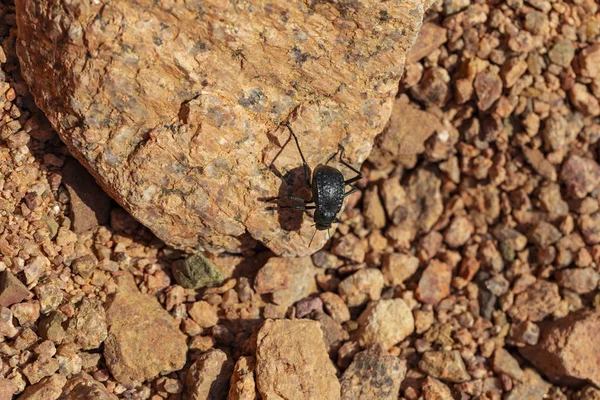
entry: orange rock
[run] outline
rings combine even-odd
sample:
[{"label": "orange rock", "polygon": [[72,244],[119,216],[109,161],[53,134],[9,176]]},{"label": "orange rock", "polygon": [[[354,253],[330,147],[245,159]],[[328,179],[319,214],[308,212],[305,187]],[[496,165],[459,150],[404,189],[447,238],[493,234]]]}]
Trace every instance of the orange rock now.
[{"label": "orange rock", "polygon": [[[348,161],[357,166],[369,155],[373,140],[387,124],[403,70],[405,57],[415,39],[431,0],[413,0],[402,2],[361,1],[358,7],[351,3],[324,2],[311,7],[307,2],[275,0],[264,6],[240,6],[232,2],[180,2],[167,8],[151,0],[78,3],[56,8],[53,1],[42,0],[32,8],[27,0],[16,0],[19,37],[17,52],[21,62],[21,72],[36,101],[74,156],[91,171],[104,190],[166,243],[187,250],[201,247],[219,251],[239,252],[262,242],[278,255],[295,256],[312,254],[327,241],[326,235],[317,235],[311,248],[312,222],[298,213],[292,230],[285,224],[286,213],[270,211],[261,199],[294,193],[302,184],[301,161],[294,144],[286,146],[290,135],[283,124],[291,121],[310,167],[326,162],[342,142]],[[70,32],[67,42],[55,32]]]}]

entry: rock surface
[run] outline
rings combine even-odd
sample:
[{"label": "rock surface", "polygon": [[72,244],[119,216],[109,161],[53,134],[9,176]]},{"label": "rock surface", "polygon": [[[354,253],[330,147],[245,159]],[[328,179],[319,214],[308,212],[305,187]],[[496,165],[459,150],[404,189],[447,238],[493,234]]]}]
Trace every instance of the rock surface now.
[{"label": "rock surface", "polygon": [[64,386],[67,380],[65,376],[57,374],[45,378],[36,384],[29,387],[24,392],[18,399],[31,400],[55,400],[60,398]]},{"label": "rock surface", "polygon": [[[216,250],[239,251],[259,240],[280,255],[309,255],[327,240],[320,234],[311,248],[307,244],[314,230],[308,220],[291,231],[279,222],[286,214],[266,210],[261,198],[291,193],[288,172],[301,166],[294,144],[279,153],[290,134],[281,124],[289,120],[297,133],[310,166],[325,162],[337,149],[340,142],[346,145],[348,160],[357,165],[369,155],[373,139],[387,123],[407,52],[416,37],[429,1],[320,3],[314,7],[298,0],[291,3],[276,1],[264,6],[186,2],[175,6],[159,5],[149,0],[134,3],[124,0],[103,4],[90,1],[55,8],[50,0],[29,8],[26,0],[16,1],[19,32],[18,52],[23,74],[38,104],[73,154],[93,173],[105,190],[134,216],[172,246],[195,249],[200,245]],[[274,169],[286,177],[283,186]],[[61,39],[68,31],[68,41]],[[48,53],[44,49],[61,49]]]},{"label": "rock surface", "polygon": [[397,400],[398,398],[400,387],[406,373],[406,361],[401,361],[398,357],[388,354],[381,346],[375,345],[370,347],[366,350],[357,354],[351,364],[340,379],[342,400],[367,399]]},{"label": "rock surface", "polygon": [[70,216],[72,220],[72,231],[79,234],[105,224],[109,221],[111,204],[111,199],[97,184],[94,179],[82,165],[74,159],[70,158],[65,164],[62,171],[62,182],[65,186],[69,194],[71,203]]},{"label": "rock surface", "polygon": [[180,260],[174,263],[172,269],[173,275],[178,284],[185,288],[197,289],[205,287],[212,287],[221,284],[225,278],[223,272],[213,263],[200,252],[199,252],[183,260]]},{"label": "rock surface", "polygon": [[255,360],[253,357],[242,356],[237,361],[235,365],[231,379],[231,383],[229,391],[229,400],[255,400],[257,397],[255,377],[254,378]]},{"label": "rock surface", "polygon": [[419,368],[430,376],[449,382],[463,382],[469,380],[470,376],[466,369],[464,362],[459,352],[455,350],[451,351],[435,351],[425,352],[419,364]]},{"label": "rock surface", "polygon": [[384,349],[388,349],[392,346],[398,343],[414,332],[415,327],[414,320],[411,310],[402,299],[393,299],[385,300],[383,299],[369,304],[358,319],[359,327],[359,343],[364,346],[375,344],[381,345]]},{"label": "rock surface", "polygon": [[9,271],[2,271],[0,274],[0,307],[7,307],[20,302],[32,294],[23,283]]},{"label": "rock surface", "polygon": [[311,257],[305,257],[293,259],[278,257],[271,257],[263,267],[259,270],[255,280],[255,285],[257,293],[262,294],[271,294],[273,303],[283,307],[288,307],[300,300],[316,292],[317,289],[314,277],[317,271],[312,262]]},{"label": "rock surface", "polygon": [[118,400],[117,396],[109,392],[102,383],[98,382],[89,375],[85,373],[83,373],[69,380],[64,387],[61,399],[68,400],[84,400],[88,399],[101,400]]},{"label": "rock surface", "polygon": [[340,388],[335,369],[330,360],[325,347],[321,330],[317,322],[306,320],[267,320],[258,333],[256,357],[256,379],[258,391],[263,400],[283,399],[339,399],[340,393]]},{"label": "rock surface", "polygon": [[600,386],[600,358],[596,350],[600,344],[600,338],[598,334],[598,328],[600,324],[600,312],[594,310],[584,309],[571,313],[566,317],[556,321],[548,321],[541,324],[541,337],[536,346],[527,346],[520,349],[521,353],[547,376],[553,381],[565,384],[578,384],[588,380],[596,386]]},{"label": "rock surface", "polygon": [[184,400],[223,400],[227,399],[229,388],[229,382],[233,369],[233,362],[229,360],[227,356],[223,351],[216,349],[212,349],[200,356],[192,365],[187,373],[184,397]]},{"label": "rock surface", "polygon": [[181,369],[186,361],[187,346],[185,336],[176,326],[176,321],[161,307],[156,298],[139,292],[131,275],[125,274],[118,279],[119,288],[115,296],[107,303],[106,310],[108,325],[108,336],[104,343],[104,354],[108,368],[116,380],[127,387],[134,387],[147,379]]}]

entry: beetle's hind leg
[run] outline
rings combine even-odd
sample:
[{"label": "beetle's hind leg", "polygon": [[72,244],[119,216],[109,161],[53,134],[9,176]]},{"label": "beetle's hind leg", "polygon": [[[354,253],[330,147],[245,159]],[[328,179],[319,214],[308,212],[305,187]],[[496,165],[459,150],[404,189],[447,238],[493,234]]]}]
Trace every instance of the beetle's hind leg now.
[{"label": "beetle's hind leg", "polygon": [[303,206],[297,205],[299,206],[279,206],[278,209],[290,209],[299,210],[303,210],[303,211],[316,209],[316,206]]},{"label": "beetle's hind leg", "polygon": [[[345,151],[345,149],[341,143],[339,144],[340,150],[340,163],[347,167],[357,174],[356,176],[347,180],[345,180],[345,185],[350,185],[355,182],[363,178],[363,174],[347,162],[343,160],[343,156]],[[358,188],[354,187],[354,189],[352,189],[343,196],[347,196],[352,193]]]},{"label": "beetle's hind leg", "polygon": [[293,131],[289,122],[286,122],[286,125],[291,134],[294,139],[301,157],[303,164],[304,172],[304,176],[307,187],[311,188],[310,175],[310,170],[308,165],[301,150],[298,139],[296,135]]},{"label": "beetle's hind leg", "polygon": [[287,199],[300,203],[309,204],[315,202],[312,200],[308,200],[295,196],[290,195],[286,196],[280,196],[272,198],[271,197],[268,201],[270,202],[282,199]]}]

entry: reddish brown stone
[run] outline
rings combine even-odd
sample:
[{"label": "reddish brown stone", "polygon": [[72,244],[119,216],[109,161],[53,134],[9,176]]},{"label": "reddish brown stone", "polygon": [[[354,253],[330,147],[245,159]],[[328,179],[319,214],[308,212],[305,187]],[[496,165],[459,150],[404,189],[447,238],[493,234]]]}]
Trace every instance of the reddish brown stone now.
[{"label": "reddish brown stone", "polygon": [[530,286],[524,291],[516,296],[513,306],[508,310],[508,314],[514,319],[521,320],[540,321],[557,309],[560,301],[560,296],[558,290],[558,286],[554,283],[542,280],[540,280]]},{"label": "reddish brown stone", "polygon": [[7,307],[20,302],[29,297],[31,293],[24,284],[9,271],[2,271],[0,274],[0,307]]},{"label": "reddish brown stone", "polygon": [[541,337],[537,345],[520,348],[522,354],[554,382],[571,385],[588,381],[597,386],[600,385],[600,359],[596,350],[600,347],[600,336],[597,331],[600,324],[600,314],[597,310],[583,309],[572,313],[566,317],[556,321],[549,321],[542,323],[541,332]]},{"label": "reddish brown stone", "polygon": [[436,304],[450,294],[450,285],[452,277],[452,268],[447,264],[437,260],[432,260],[423,273],[419,281],[417,289],[415,293],[417,298],[421,301],[428,304]]}]

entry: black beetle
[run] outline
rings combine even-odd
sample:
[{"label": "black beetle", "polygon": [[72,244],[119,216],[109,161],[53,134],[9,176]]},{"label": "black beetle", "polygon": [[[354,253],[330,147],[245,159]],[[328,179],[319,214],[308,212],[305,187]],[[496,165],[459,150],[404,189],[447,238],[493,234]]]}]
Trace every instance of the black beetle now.
[{"label": "black beetle", "polygon": [[[293,201],[304,203],[306,205],[290,206],[279,206],[279,208],[287,209],[306,210],[315,210],[314,217],[315,225],[317,230],[328,230],[334,222],[340,222],[336,215],[341,211],[344,198],[358,190],[358,188],[352,184],[363,177],[361,172],[343,160],[344,148],[340,143],[340,163],[347,167],[358,175],[345,181],[343,174],[338,169],[325,164],[320,164],[314,169],[311,184],[309,167],[302,153],[297,136],[293,131],[289,123],[285,123],[295,141],[302,159],[306,184],[312,190],[312,200],[307,200],[294,196],[274,197],[271,201],[283,198],[289,199]],[[345,192],[345,187],[350,185],[351,189]],[[335,153],[327,162],[331,161],[335,155]]]}]

